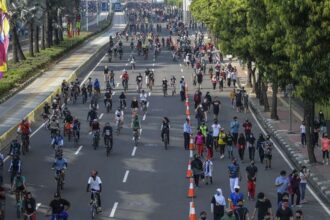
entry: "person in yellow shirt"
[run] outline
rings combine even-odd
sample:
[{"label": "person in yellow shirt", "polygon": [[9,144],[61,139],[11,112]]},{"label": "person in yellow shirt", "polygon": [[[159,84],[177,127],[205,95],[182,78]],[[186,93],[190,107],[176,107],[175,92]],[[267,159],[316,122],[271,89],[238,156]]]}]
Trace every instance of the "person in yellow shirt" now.
[{"label": "person in yellow shirt", "polygon": [[234,104],[235,104],[236,91],[234,88],[233,91],[230,92],[229,96],[231,100],[232,107],[234,110],[235,106]]},{"label": "person in yellow shirt", "polygon": [[224,128],[221,128],[218,138],[218,144],[220,148],[220,157],[221,159],[224,158],[225,149],[227,136],[224,130]]}]

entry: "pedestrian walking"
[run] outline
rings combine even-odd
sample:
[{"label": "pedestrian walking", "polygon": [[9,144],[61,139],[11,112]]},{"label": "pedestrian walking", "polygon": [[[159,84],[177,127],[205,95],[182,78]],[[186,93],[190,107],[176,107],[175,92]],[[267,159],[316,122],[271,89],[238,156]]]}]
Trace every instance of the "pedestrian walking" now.
[{"label": "pedestrian walking", "polygon": [[293,218],[293,212],[291,208],[289,206],[289,201],[287,200],[283,200],[281,206],[277,209],[276,216],[277,220],[292,220]]},{"label": "pedestrian walking", "polygon": [[257,200],[256,202],[254,211],[252,215],[252,219],[255,219],[256,213],[257,215],[257,220],[264,220],[267,215],[270,216],[272,216],[272,206],[270,200],[266,198],[264,193],[263,192],[259,192],[257,196]]},{"label": "pedestrian walking", "polygon": [[230,208],[229,208],[224,211],[226,212],[225,215],[220,219],[223,220],[236,220],[234,213],[234,210]]},{"label": "pedestrian walking", "polygon": [[202,103],[202,107],[204,115],[204,119],[206,123],[208,120],[208,116],[209,106],[208,101],[205,97]]},{"label": "pedestrian walking", "polygon": [[244,91],[243,98],[243,106],[245,114],[247,114],[248,110],[248,104],[249,96],[246,91],[245,93]]},{"label": "pedestrian walking", "polygon": [[187,151],[189,149],[190,137],[192,134],[192,129],[190,123],[190,121],[187,117],[185,124],[184,122],[183,129],[184,143],[184,147]]},{"label": "pedestrian walking", "polygon": [[201,177],[203,173],[203,164],[198,155],[194,155],[194,158],[192,162],[191,163],[191,167],[193,174],[194,182],[196,187],[199,187],[199,180]]},{"label": "pedestrian walking", "polygon": [[[291,202],[294,208],[294,206],[300,207],[300,178],[297,170],[293,170],[289,178],[290,181],[289,186],[289,191],[291,195]],[[294,198],[296,195],[296,203],[294,203]]]},{"label": "pedestrian walking", "polygon": [[185,101],[185,83],[183,75],[182,77],[179,84],[180,86],[180,97],[182,102]]},{"label": "pedestrian walking", "polygon": [[250,133],[249,135],[248,133],[247,140],[247,146],[249,154],[249,157],[250,161],[254,161],[255,155],[255,140],[256,140],[253,134],[254,133]]},{"label": "pedestrian walking", "polygon": [[215,150],[218,150],[218,137],[220,132],[221,126],[218,122],[218,120],[216,119],[214,119],[214,123],[212,124],[212,128],[213,134],[212,132],[213,140],[213,144],[215,145],[213,145]]},{"label": "pedestrian walking", "polygon": [[289,182],[287,175],[286,177],[286,172],[287,171],[283,170],[280,172],[280,176],[278,176],[275,180],[275,185],[277,189],[276,188],[277,194],[277,204],[279,204],[282,200],[283,194],[288,192],[288,188]]},{"label": "pedestrian walking", "polygon": [[217,83],[218,81],[216,75],[212,75],[211,81],[213,89],[214,91],[216,88]]},{"label": "pedestrian walking", "polygon": [[233,150],[233,138],[229,131],[227,132],[226,147],[228,152],[228,156],[231,161],[234,157]]},{"label": "pedestrian walking", "polygon": [[272,154],[273,144],[270,139],[270,137],[271,136],[267,135],[266,140],[263,144],[262,147],[263,145],[263,149],[265,156],[265,170],[269,169],[271,168]]},{"label": "pedestrian walking", "polygon": [[329,155],[330,143],[330,139],[329,139],[327,134],[325,133],[323,136],[322,140],[321,138],[321,146],[322,154],[323,162],[322,160],[323,164],[324,164],[328,165],[329,161]]},{"label": "pedestrian walking", "polygon": [[249,213],[248,209],[244,206],[244,202],[243,199],[241,199],[238,201],[238,205],[237,207],[234,211],[234,214],[237,220],[250,220]]},{"label": "pedestrian walking", "polygon": [[236,104],[236,108],[237,112],[241,112],[242,110],[243,105],[242,102],[242,92],[240,91],[238,92],[237,92],[235,96]]},{"label": "pedestrian walking", "polygon": [[212,176],[213,172],[213,163],[209,157],[205,160],[205,161],[203,165],[204,175],[204,180],[206,185],[208,185],[210,181],[210,185],[211,184],[213,184],[213,180]]},{"label": "pedestrian walking", "polygon": [[203,156],[203,152],[204,148],[205,139],[200,129],[197,133],[197,134],[195,138],[195,143],[197,147],[198,156],[202,157]]},{"label": "pedestrian walking", "polygon": [[226,138],[227,140],[226,134],[223,127],[222,129],[221,127],[220,132],[218,138],[218,143],[220,150],[220,159],[223,159],[224,158],[226,143]]},{"label": "pedestrian walking", "polygon": [[214,100],[212,103],[213,107],[213,111],[214,119],[217,120],[218,120],[219,110],[220,112],[221,103],[220,101],[216,96]]},{"label": "pedestrian walking", "polygon": [[235,158],[231,161],[233,162],[228,166],[228,171],[230,183],[230,190],[231,192],[235,192],[235,185],[236,187],[239,183],[239,180],[241,175],[240,172],[240,168],[238,164],[236,159]]},{"label": "pedestrian walking", "polygon": [[202,96],[200,91],[198,89],[195,93],[193,98],[194,102],[194,108],[196,109],[199,105],[200,104],[201,104],[202,99],[201,95]]},{"label": "pedestrian walking", "polygon": [[234,71],[231,72],[231,80],[233,83],[234,88],[236,88],[237,75],[237,71],[235,66]]},{"label": "pedestrian walking", "polygon": [[229,205],[229,207],[235,210],[238,207],[239,203],[240,200],[244,200],[244,196],[243,193],[240,192],[240,186],[236,185],[234,188],[234,192],[230,193],[230,195],[228,199]]},{"label": "pedestrian walking", "polygon": [[237,143],[239,156],[241,161],[245,160],[244,159],[244,156],[246,144],[246,140],[243,134],[244,133],[240,133],[240,135],[239,135]]},{"label": "pedestrian walking", "polygon": [[229,96],[231,101],[232,108],[234,109],[235,107],[235,102],[236,94],[236,90],[234,89],[230,92]]},{"label": "pedestrian walking", "polygon": [[243,125],[245,137],[248,138],[248,137],[252,130],[252,124],[247,118],[246,120],[243,124],[242,127]]},{"label": "pedestrian walking", "polygon": [[264,151],[263,144],[265,140],[263,135],[261,132],[257,141],[257,149],[259,154],[259,158],[262,165],[263,164],[264,158]]},{"label": "pedestrian walking", "polygon": [[306,203],[305,196],[306,188],[307,184],[307,180],[310,174],[309,170],[305,167],[307,166],[302,166],[302,167],[299,174],[300,180],[300,194],[301,202],[300,202],[301,204]]},{"label": "pedestrian walking", "polygon": [[306,146],[306,130],[305,123],[303,120],[300,126],[301,141],[301,144],[303,147]]},{"label": "pedestrian walking", "polygon": [[216,191],[216,192],[215,196],[214,194],[211,200],[211,213],[213,213],[214,219],[214,220],[218,220],[222,218],[224,215],[225,208],[226,206],[226,202],[225,198],[222,193],[222,191],[219,187]]},{"label": "pedestrian walking", "polygon": [[237,145],[237,141],[239,129],[239,125],[240,126],[236,116],[234,116],[232,121],[230,123],[230,131],[233,137],[234,146],[235,145]]},{"label": "pedestrian walking", "polygon": [[206,138],[206,142],[205,146],[206,144],[207,154],[207,158],[208,158],[212,159],[213,157],[213,134],[212,136],[213,132],[214,131],[209,131]]},{"label": "pedestrian walking", "polygon": [[256,184],[258,169],[255,165],[254,161],[251,161],[250,165],[246,167],[246,175],[247,181],[248,199],[250,200],[254,200],[255,198],[256,188]]},{"label": "pedestrian walking", "polygon": [[199,128],[201,124],[204,120],[204,114],[203,110],[202,105],[198,105],[196,109],[195,110],[195,117],[197,120],[197,127]]}]

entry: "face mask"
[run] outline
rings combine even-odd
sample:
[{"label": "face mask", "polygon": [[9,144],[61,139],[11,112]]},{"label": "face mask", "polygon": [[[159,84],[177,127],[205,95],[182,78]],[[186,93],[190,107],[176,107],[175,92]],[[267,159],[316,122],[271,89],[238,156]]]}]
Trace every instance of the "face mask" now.
[{"label": "face mask", "polygon": [[239,189],[235,189],[235,192],[238,193],[239,191]]},{"label": "face mask", "polygon": [[204,217],[201,217],[202,220],[206,220],[208,218]]},{"label": "face mask", "polygon": [[220,193],[219,192],[216,193],[219,197]]}]

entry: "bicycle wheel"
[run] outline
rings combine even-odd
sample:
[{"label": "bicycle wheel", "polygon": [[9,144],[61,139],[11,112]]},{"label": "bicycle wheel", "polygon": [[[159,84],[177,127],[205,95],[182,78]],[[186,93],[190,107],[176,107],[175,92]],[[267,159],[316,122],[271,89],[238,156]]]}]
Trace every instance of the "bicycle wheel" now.
[{"label": "bicycle wheel", "polygon": [[94,219],[96,214],[97,209],[96,211],[96,205],[93,203],[91,206],[91,215],[92,219]]},{"label": "bicycle wheel", "polygon": [[17,218],[20,218],[21,214],[21,205],[19,201],[16,207],[16,212]]}]

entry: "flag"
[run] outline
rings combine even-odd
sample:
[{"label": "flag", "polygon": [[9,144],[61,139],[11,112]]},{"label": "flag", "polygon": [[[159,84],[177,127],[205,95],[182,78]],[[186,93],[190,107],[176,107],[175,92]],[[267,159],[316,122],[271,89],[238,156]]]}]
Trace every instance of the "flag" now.
[{"label": "flag", "polygon": [[0,79],[3,75],[3,73],[7,71],[7,53],[9,45],[9,33],[10,27],[7,13],[7,9],[6,0],[0,0]]}]

